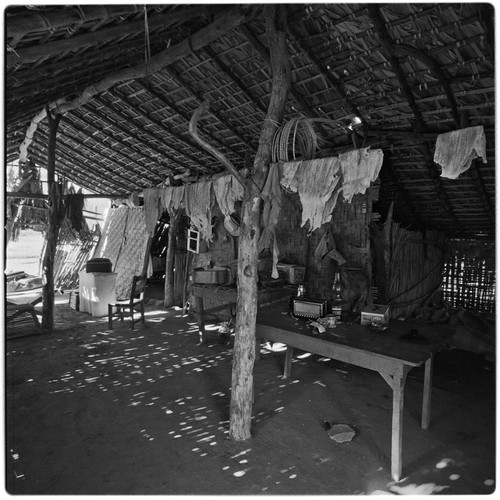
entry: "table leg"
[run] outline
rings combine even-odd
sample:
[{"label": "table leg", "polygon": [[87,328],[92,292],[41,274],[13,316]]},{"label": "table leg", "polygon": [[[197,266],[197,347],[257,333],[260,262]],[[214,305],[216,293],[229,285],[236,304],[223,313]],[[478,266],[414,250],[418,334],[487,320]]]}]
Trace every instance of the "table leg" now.
[{"label": "table leg", "polygon": [[196,308],[198,313],[198,317],[199,333],[201,337],[201,342],[203,343],[207,342],[206,341],[205,322],[204,313],[204,308],[203,297],[196,296],[195,298],[196,304]]},{"label": "table leg", "polygon": [[391,467],[391,476],[395,481],[399,481],[402,471],[402,422],[404,402],[404,385],[402,385],[395,379],[395,385],[393,388],[393,404],[392,427]]},{"label": "table leg", "polygon": [[285,363],[283,376],[284,378],[288,378],[291,374],[292,367],[293,355],[294,348],[290,346],[287,346],[286,354],[285,359]]},{"label": "table leg", "polygon": [[425,363],[424,383],[423,394],[422,417],[421,427],[425,430],[429,429],[430,419],[431,398],[432,384],[432,380],[433,360],[432,355]]}]

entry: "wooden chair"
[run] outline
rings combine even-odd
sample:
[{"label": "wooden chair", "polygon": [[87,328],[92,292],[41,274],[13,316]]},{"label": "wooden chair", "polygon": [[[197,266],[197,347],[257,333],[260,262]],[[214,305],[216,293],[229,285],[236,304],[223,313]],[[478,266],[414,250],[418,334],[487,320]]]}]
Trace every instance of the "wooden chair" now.
[{"label": "wooden chair", "polygon": [[41,325],[37,315],[41,315],[40,311],[36,310],[34,306],[42,301],[42,296],[41,296],[28,303],[19,304],[7,301],[6,306],[6,339],[9,339],[42,333]]},{"label": "wooden chair", "polygon": [[135,323],[140,320],[134,318],[134,314],[136,311],[141,313],[142,324],[145,324],[144,313],[144,298],[147,281],[146,276],[134,276],[133,279],[130,297],[126,299],[117,301],[113,303],[108,303],[108,321],[109,329],[113,329],[112,322],[114,316],[119,317],[122,322],[125,316],[129,316],[131,319],[131,330],[133,330]]}]

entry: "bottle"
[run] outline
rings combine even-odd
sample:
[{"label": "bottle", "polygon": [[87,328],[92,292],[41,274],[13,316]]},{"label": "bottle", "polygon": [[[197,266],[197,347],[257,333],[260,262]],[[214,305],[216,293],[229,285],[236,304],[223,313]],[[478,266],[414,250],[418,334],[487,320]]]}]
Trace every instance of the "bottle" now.
[{"label": "bottle", "polygon": [[341,284],[340,277],[340,273],[334,273],[334,279],[332,289],[333,294],[332,307],[332,314],[338,317],[339,321],[340,320],[342,308],[342,301],[343,301]]}]

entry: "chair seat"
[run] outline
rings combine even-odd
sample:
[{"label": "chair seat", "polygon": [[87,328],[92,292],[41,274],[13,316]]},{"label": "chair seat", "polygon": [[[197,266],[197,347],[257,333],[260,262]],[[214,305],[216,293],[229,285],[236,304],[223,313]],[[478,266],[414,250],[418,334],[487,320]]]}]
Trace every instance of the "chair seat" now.
[{"label": "chair seat", "polygon": [[145,323],[144,310],[144,294],[147,281],[146,276],[134,276],[131,289],[130,297],[126,299],[116,301],[108,304],[108,321],[109,329],[113,329],[113,317],[118,316],[122,322],[126,314],[131,320],[131,330],[133,330],[135,323],[140,320],[134,318],[134,312],[140,312],[140,318],[144,324]]}]

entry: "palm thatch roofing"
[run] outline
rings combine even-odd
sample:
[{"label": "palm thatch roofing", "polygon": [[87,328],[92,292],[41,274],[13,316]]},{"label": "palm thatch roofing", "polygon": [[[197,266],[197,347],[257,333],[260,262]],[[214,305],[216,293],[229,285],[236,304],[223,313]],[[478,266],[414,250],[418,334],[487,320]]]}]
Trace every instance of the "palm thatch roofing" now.
[{"label": "palm thatch roofing", "polygon": [[[224,165],[199,145],[189,133],[189,120],[205,98],[210,99],[210,108],[199,121],[199,134],[228,158],[239,169],[252,166],[268,104],[272,85],[264,5],[188,4],[114,5],[13,5],[5,9],[5,96],[6,162],[17,161],[24,141],[27,157],[43,167],[47,163],[48,119],[41,119],[29,141],[25,138],[32,120],[42,117],[44,109],[63,113],[58,132],[56,171],[58,176],[97,193],[128,195],[131,191],[161,185],[168,177],[192,181],[224,170]],[[318,138],[318,157],[336,155],[360,144],[384,149],[384,164],[380,174],[380,201],[377,209],[383,214],[394,200],[394,219],[408,227],[440,229],[462,237],[494,235],[495,153],[494,13],[489,3],[389,3],[385,4],[287,3],[287,38],[292,82],[284,121],[299,117],[310,118]],[[466,126],[484,125],[487,141],[487,163],[477,160],[456,181],[440,177],[441,168],[432,161],[437,135]],[[362,124],[352,127],[353,117],[358,117]]]}]

